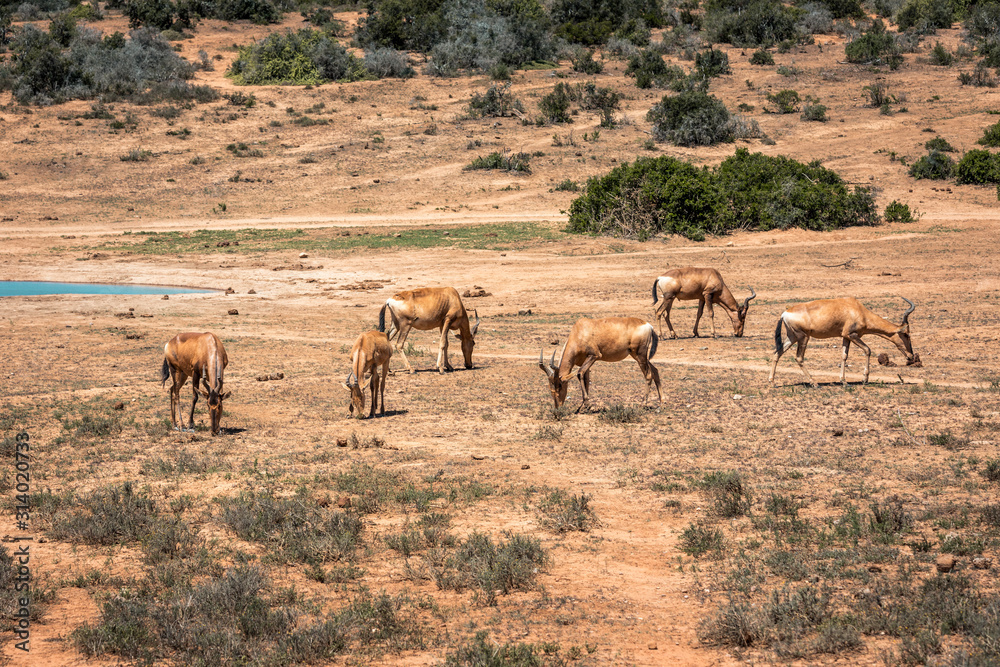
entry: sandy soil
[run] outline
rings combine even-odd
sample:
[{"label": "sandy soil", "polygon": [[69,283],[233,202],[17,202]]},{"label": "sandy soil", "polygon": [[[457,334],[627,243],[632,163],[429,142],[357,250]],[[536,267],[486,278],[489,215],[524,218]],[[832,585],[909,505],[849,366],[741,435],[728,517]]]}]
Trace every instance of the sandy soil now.
[{"label": "sandy soil", "polygon": [[[90,109],[90,101],[26,111],[0,96],[0,138],[9,179],[0,183],[0,278],[180,285],[235,290],[204,295],[23,297],[3,299],[0,390],[5,410],[25,409],[36,447],[34,489],[87,491],[110,483],[136,479],[165,501],[187,493],[197,499],[192,516],[205,542],[234,539],[211,515],[213,497],[236,494],[264,470],[289,493],[305,480],[365,462],[418,478],[472,479],[496,487],[488,500],[445,504],[455,533],[521,531],[539,538],[553,560],[540,579],[543,589],[502,597],[497,608],[477,608],[469,593],[439,592],[432,582],[407,578],[404,559],[379,542],[412,518],[399,508],[367,517],[363,580],[350,585],[432,596],[445,611],[425,624],[436,638],[423,649],[381,655],[384,664],[434,664],[476,628],[489,628],[496,639],[586,647],[583,658],[599,664],[728,665],[749,657],[698,640],[698,625],[727,599],[724,561],[685,556],[678,536],[692,522],[714,522],[694,479],[716,470],[741,470],[760,495],[777,489],[804,500],[809,516],[828,516],[858,486],[906,496],[917,509],[995,498],[996,488],[934,477],[955,464],[957,453],[928,445],[927,436],[948,430],[969,435],[965,459],[997,457],[994,422],[998,411],[996,342],[1000,341],[1000,263],[994,250],[998,217],[995,189],[915,181],[880,148],[915,160],[932,129],[961,150],[972,148],[1000,100],[998,91],[958,86],[955,68],[934,68],[912,54],[901,71],[882,75],[905,97],[908,112],[885,116],[863,106],[861,90],[875,75],[844,64],[838,39],[824,39],[775,58],[804,70],[793,80],[747,64],[747,53],[728,48],[734,72],[711,87],[732,108],[744,101],[776,145],[750,144],[753,150],[821,162],[854,182],[877,185],[880,205],[899,198],[923,213],[919,222],[822,234],[798,231],[740,234],[696,244],[673,238],[646,242],[575,237],[560,232],[572,194],[550,190],[565,178],[580,181],[644,154],[669,154],[711,165],[731,154],[734,148],[644,150],[645,112],[661,93],[637,91],[614,60],[595,78],[568,69],[516,73],[513,86],[529,107],[557,81],[596,80],[626,93],[626,125],[584,142],[598,120],[582,113],[571,126],[522,126],[517,120],[463,120],[468,97],[489,85],[485,78],[430,79],[254,89],[259,104],[239,111],[224,100],[185,111],[172,125],[193,130],[188,141],[165,135],[170,126],[141,108],[113,105],[140,117],[135,131],[110,134],[105,121],[61,120]],[[664,404],[636,425],[599,422],[602,406],[640,403],[645,386],[632,362],[594,367],[595,407],[558,424],[559,437],[544,437],[549,394],[535,355],[561,345],[575,318],[624,315],[652,318],[649,284],[668,267],[717,266],[739,300],[756,290],[744,338],[734,339],[724,311],[715,313],[719,338],[690,338],[695,306],[678,302],[671,318],[682,338],[662,341],[655,360],[663,378]],[[386,416],[361,422],[347,419],[347,350],[357,334],[375,325],[379,306],[398,290],[425,285],[482,286],[492,295],[465,300],[482,318],[473,371],[434,373],[435,336],[414,333],[416,374],[389,377]],[[179,331],[206,331],[222,336],[230,358],[224,435],[148,435],[132,429],[100,443],[68,441],[57,415],[122,401],[129,418],[163,420],[170,404],[158,378],[163,343]],[[806,362],[822,388],[810,391],[791,357],[782,360],[776,388],[765,382],[775,320],[789,303],[850,294],[893,321],[913,299],[912,336],[925,367],[909,369],[891,343],[870,338],[874,356],[886,351],[899,367],[873,366],[871,386],[839,387],[839,341],[813,341]],[[336,227],[376,234],[500,222],[534,222],[554,238],[483,250],[455,248],[319,251],[206,249],[202,252],[154,255],[115,251],[128,232],[298,228],[328,239]],[[87,591],[64,582],[95,567],[122,577],[144,568],[135,547],[90,547],[50,539],[31,548],[35,570],[57,590],[43,618],[33,625],[31,661],[4,645],[16,665],[114,664],[84,657],[68,638],[75,627],[98,620],[101,585]],[[522,492],[535,486],[589,494],[599,523],[586,533],[548,530]],[[275,29],[204,22],[180,53],[223,56],[198,82],[233,90],[223,73],[237,45]],[[826,125],[760,113],[765,93],[789,87],[831,107]],[[529,177],[461,171],[475,155],[502,148],[541,152]],[[223,462],[222,471],[156,476],[145,463],[199,455]],[[273,575],[335,606],[350,593],[311,580],[294,564]],[[802,664],[879,664],[888,640],[866,637],[867,651],[809,658]],[[285,108],[304,110],[323,101],[329,126],[294,127]],[[718,521],[737,547],[754,536],[748,519]],[[351,435],[382,438],[387,449],[340,449],[335,442]],[[224,149],[232,141],[258,142],[266,157],[240,160]],[[651,483],[667,474],[688,481],[677,492],[656,491]],[[122,162],[118,156],[137,146],[154,152],[149,163]],[[852,353],[848,379],[858,382],[864,355]],[[106,32],[125,27],[120,17],[95,25]],[[943,31],[938,39],[954,49],[959,31]],[[553,147],[552,135],[573,136],[575,145]],[[364,280],[380,282],[373,290],[348,289]],[[278,372],[285,379],[259,383],[256,376]],[[229,182],[235,172],[261,182]],[[16,532],[7,514],[0,532]]]}]

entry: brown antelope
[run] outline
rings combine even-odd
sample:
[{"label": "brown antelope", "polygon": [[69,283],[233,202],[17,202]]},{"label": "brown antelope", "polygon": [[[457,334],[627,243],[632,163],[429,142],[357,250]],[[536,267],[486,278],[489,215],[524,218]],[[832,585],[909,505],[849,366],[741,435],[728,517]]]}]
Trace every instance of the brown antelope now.
[{"label": "brown antelope", "polygon": [[539,366],[547,375],[556,409],[562,406],[566,399],[567,391],[574,367],[579,366],[577,374],[582,389],[583,401],[577,411],[583,408],[589,399],[590,377],[591,366],[597,361],[618,362],[630,356],[637,361],[647,383],[646,401],[651,388],[655,383],[658,399],[662,405],[659,373],[651,361],[657,350],[657,336],[652,325],[638,318],[628,317],[614,317],[601,319],[580,318],[574,325],[564,346],[562,357],[558,368],[555,364],[555,349],[547,366],[540,351]]},{"label": "brown antelope", "polygon": [[411,329],[422,330],[439,329],[441,333],[437,366],[440,373],[453,370],[448,358],[448,330],[457,330],[456,336],[460,339],[466,368],[473,368],[472,356],[475,343],[474,339],[480,323],[477,311],[475,325],[470,328],[468,315],[457,291],[451,287],[421,288],[399,292],[385,302],[380,311],[378,331],[385,332],[385,316],[387,309],[392,320],[389,332],[390,339],[393,327],[398,331],[395,346],[409,372],[414,373],[403,351],[403,346]]},{"label": "brown antelope", "polygon": [[[866,352],[864,383],[869,382],[871,350],[861,339],[865,335],[876,335],[891,341],[905,356],[909,365],[915,363],[916,359],[912,350],[908,318],[915,308],[915,304],[904,297],[900,297],[909,304],[909,309],[903,314],[901,324],[896,325],[871,312],[856,299],[848,298],[817,300],[791,306],[780,316],[775,331],[775,348],[769,382],[773,382],[779,359],[793,344],[797,344],[796,361],[812,387],[818,387],[802,363],[810,337],[821,339],[841,337],[843,341],[842,348],[841,383],[846,386],[845,372],[849,349],[852,342]],[[783,342],[782,324],[788,336],[787,343]]]},{"label": "brown antelope", "polygon": [[[194,430],[193,416],[199,393],[208,399],[211,432],[213,436],[219,434],[222,411],[222,401],[230,396],[230,392],[223,393],[223,372],[228,363],[228,357],[222,343],[214,333],[184,333],[176,335],[164,346],[164,359],[161,371],[161,385],[172,376],[173,383],[170,391],[171,399],[171,420],[175,429],[184,431],[183,414],[178,425],[178,411],[181,389],[188,377],[192,377],[192,386],[194,394],[189,416],[189,432]],[[200,389],[199,383],[204,383],[204,389]]]},{"label": "brown antelope", "polygon": [[[351,404],[348,410],[352,415],[356,413],[357,418],[362,418],[365,406],[364,388],[360,383],[364,380],[367,373],[371,374],[370,387],[372,402],[368,417],[374,417],[378,403],[379,393],[381,393],[381,408],[379,413],[383,415],[385,411],[384,400],[385,383],[393,350],[385,333],[376,331],[368,331],[360,335],[356,340],[350,352],[352,370],[343,386],[351,392]],[[381,367],[381,381],[378,376],[378,368]]]},{"label": "brown antelope", "polygon": [[[657,305],[658,297],[657,291],[662,292],[663,300],[655,311],[655,320],[665,319],[672,340],[677,338],[669,318],[673,300],[698,300],[699,304],[694,327],[694,337],[699,337],[698,326],[706,304],[712,325],[712,337],[716,338],[713,304],[717,304],[725,308],[732,322],[735,337],[742,337],[750,302],[756,295],[752,287],[751,294],[742,305],[738,304],[717,270],[712,268],[684,267],[669,271],[655,280],[652,290],[653,303]],[[660,324],[660,336],[662,337],[662,324]]]}]

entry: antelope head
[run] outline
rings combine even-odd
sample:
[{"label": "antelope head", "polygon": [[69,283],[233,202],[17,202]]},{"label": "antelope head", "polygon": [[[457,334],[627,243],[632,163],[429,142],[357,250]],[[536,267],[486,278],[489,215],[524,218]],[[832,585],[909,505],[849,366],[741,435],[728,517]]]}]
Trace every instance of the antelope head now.
[{"label": "antelope head", "polygon": [[559,369],[555,363],[555,358],[556,350],[553,350],[551,359],[548,364],[544,361],[542,349],[540,351],[539,366],[546,374],[550,385],[550,389],[554,402],[556,408],[561,407],[566,399],[569,381],[560,378]]},{"label": "antelope head", "polygon": [[465,367],[469,369],[473,368],[472,358],[473,350],[475,343],[475,337],[480,324],[480,319],[478,315],[478,311],[474,308],[474,312],[476,319],[475,323],[471,328],[469,337],[460,337],[462,350],[465,362]]},{"label": "antelope head", "polygon": [[349,412],[352,416],[356,413],[358,418],[363,417],[365,402],[365,398],[363,389],[360,385],[359,381],[352,371],[342,386],[350,392],[351,400],[349,407]]},{"label": "antelope head", "polygon": [[208,400],[211,434],[214,436],[219,433],[222,413],[222,401],[230,396],[231,392],[221,393],[221,385],[218,391],[214,388],[207,391],[200,388],[199,393]]},{"label": "antelope head", "polygon": [[737,309],[737,320],[734,324],[734,337],[743,337],[745,322],[749,308],[750,301],[756,297],[756,293],[751,286],[751,296],[746,298],[743,304]]},{"label": "antelope head", "polygon": [[916,362],[916,358],[913,352],[910,335],[910,328],[908,320],[909,315],[915,310],[915,304],[904,297],[900,297],[910,305],[908,309],[903,315],[899,329],[892,335],[888,338],[904,353],[907,359],[907,366]]}]

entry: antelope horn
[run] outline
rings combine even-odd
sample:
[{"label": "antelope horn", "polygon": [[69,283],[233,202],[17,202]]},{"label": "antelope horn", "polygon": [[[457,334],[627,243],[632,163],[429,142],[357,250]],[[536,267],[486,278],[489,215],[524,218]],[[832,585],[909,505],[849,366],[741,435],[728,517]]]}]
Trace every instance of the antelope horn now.
[{"label": "antelope horn", "polygon": [[756,294],[753,288],[750,287],[751,292],[751,296],[746,298],[741,309],[744,313],[749,307],[749,302],[755,298],[756,298]]},{"label": "antelope horn", "polygon": [[476,321],[475,325],[471,328],[471,334],[474,338],[480,325],[480,320],[477,309],[474,309],[474,313],[476,317]]},{"label": "antelope horn", "polygon": [[[348,386],[353,386],[358,384],[358,378],[354,375],[353,370],[349,375],[347,381]],[[353,378],[353,383],[352,381]]]},{"label": "antelope horn", "polygon": [[543,354],[543,349],[540,348],[539,367],[551,378],[553,375],[554,371],[545,365]]},{"label": "antelope horn", "polygon": [[904,314],[902,318],[902,324],[907,326],[908,322],[908,318],[911,313],[915,310],[915,304],[908,299],[904,297],[900,297],[909,304],[909,308]]},{"label": "antelope horn", "polygon": [[[558,368],[555,364],[555,359],[556,349],[554,349],[552,355],[550,362],[550,366],[554,372],[558,370]],[[564,352],[565,350],[565,345],[564,347]]]}]

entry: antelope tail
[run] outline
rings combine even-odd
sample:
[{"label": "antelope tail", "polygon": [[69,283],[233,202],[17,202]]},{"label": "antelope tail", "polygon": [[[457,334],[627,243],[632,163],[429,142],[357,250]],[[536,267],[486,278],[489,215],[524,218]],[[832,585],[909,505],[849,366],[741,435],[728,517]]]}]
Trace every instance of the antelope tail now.
[{"label": "antelope tail", "polygon": [[379,318],[378,331],[381,332],[385,332],[385,312],[387,308],[387,304],[384,304],[380,310],[379,314]]},{"label": "antelope tail", "polygon": [[652,290],[653,305],[656,305],[658,301],[657,286],[659,278],[656,278],[653,283]]},{"label": "antelope tail", "polygon": [[651,333],[650,340],[647,350],[647,360],[651,360],[655,355],[657,351],[658,345],[658,337],[654,329],[650,326]]},{"label": "antelope tail", "polygon": [[774,338],[775,342],[775,352],[780,353],[783,348],[782,334],[781,332],[783,323],[784,323],[783,317],[779,317],[775,330]]},{"label": "antelope tail", "polygon": [[161,369],[161,387],[165,385],[166,380],[170,378],[170,368],[168,362],[165,357]]}]

